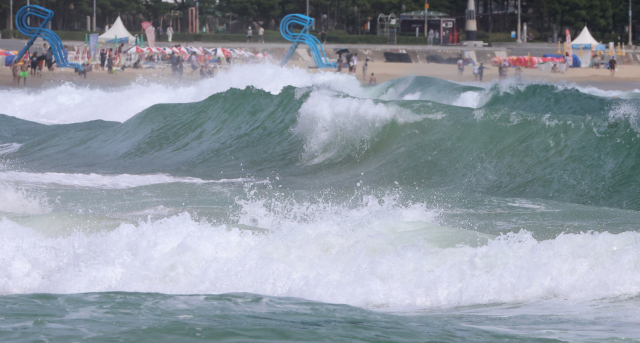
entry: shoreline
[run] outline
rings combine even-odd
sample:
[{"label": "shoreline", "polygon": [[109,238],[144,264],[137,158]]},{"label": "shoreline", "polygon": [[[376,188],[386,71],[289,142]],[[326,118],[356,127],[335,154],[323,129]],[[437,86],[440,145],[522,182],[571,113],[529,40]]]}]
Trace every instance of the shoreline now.
[{"label": "shoreline", "polygon": [[[53,71],[43,70],[41,78],[29,76],[27,80],[27,86],[12,87],[12,76],[10,67],[0,68],[0,89],[40,89],[54,87],[66,84],[92,88],[107,88],[126,87],[141,81],[180,86],[200,80],[198,71],[191,73],[190,69],[186,68],[181,81],[167,68],[163,69],[136,69],[128,68],[124,71],[113,75],[103,71],[95,71],[88,73],[86,79],[78,77],[71,69],[63,69],[59,68]],[[538,82],[552,84],[574,84],[581,87],[592,87],[607,91],[631,91],[640,89],[640,66],[626,65],[620,67],[615,76],[610,76],[608,70],[602,69],[571,69],[565,74],[555,74],[535,69],[522,69],[521,82]],[[362,72],[362,65],[363,61],[359,61],[358,69],[355,75],[362,84],[368,84],[370,72],[374,72],[379,84],[395,79],[413,76],[421,76],[432,77],[452,82],[468,84],[479,84],[481,81],[474,81],[472,73],[473,66],[466,66],[463,75],[458,75],[457,65],[426,63],[403,63],[369,62],[368,74],[365,83]],[[483,84],[499,82],[511,83],[515,80],[513,67],[510,71],[507,79],[498,81],[498,68],[490,66],[485,70]],[[289,66],[304,69],[311,73],[316,73],[322,70],[307,68],[304,61],[292,61]],[[323,69],[322,71],[336,72],[332,69]]]}]

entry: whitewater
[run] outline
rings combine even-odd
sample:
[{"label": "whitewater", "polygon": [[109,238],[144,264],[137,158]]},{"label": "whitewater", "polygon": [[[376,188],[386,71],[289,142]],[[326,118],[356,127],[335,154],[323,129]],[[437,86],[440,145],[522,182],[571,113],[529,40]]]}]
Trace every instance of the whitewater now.
[{"label": "whitewater", "polygon": [[179,86],[142,81],[120,88],[81,88],[72,84],[50,85],[40,90],[0,90],[0,340],[147,341],[198,340],[347,341],[611,341],[640,339],[640,178],[639,92],[605,91],[592,87],[534,82],[455,83],[427,77],[407,77],[364,88],[354,76],[261,64],[233,67],[210,79]]}]

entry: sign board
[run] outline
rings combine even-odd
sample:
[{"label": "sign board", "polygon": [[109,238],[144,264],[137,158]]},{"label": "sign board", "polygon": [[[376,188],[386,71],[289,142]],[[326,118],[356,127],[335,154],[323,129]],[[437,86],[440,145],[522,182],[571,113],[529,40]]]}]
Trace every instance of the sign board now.
[{"label": "sign board", "polygon": [[516,31],[511,31],[511,38],[516,38]]}]

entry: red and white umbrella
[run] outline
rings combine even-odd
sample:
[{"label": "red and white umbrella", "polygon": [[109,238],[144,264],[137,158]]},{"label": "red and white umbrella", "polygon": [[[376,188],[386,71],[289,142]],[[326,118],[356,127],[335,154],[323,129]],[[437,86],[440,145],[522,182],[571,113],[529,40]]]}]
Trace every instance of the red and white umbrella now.
[{"label": "red and white umbrella", "polygon": [[154,54],[159,52],[159,50],[155,48],[151,47],[147,47],[142,49],[143,50],[145,54]]},{"label": "red and white umbrella", "polygon": [[137,46],[134,46],[124,51],[124,54],[144,54],[146,53],[145,49],[141,48]]},{"label": "red and white umbrella", "polygon": [[188,54],[188,51],[183,47],[173,47],[172,50],[178,54]]},{"label": "red and white umbrella", "polygon": [[232,54],[235,57],[254,57],[256,56],[252,54],[244,51],[240,49],[236,49],[230,48],[232,49],[228,49]]}]

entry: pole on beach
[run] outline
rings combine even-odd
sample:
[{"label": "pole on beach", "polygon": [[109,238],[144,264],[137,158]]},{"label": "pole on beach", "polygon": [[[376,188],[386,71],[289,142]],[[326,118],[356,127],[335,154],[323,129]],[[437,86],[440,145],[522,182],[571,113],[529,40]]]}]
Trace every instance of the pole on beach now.
[{"label": "pole on beach", "polygon": [[96,20],[96,0],[93,0],[93,32],[95,32],[97,31]]},{"label": "pole on beach", "polygon": [[518,8],[517,13],[518,17],[517,22],[517,43],[522,43],[521,36],[521,0],[518,0]]},{"label": "pole on beach", "polygon": [[629,0],[629,39],[628,45],[631,46],[632,46],[633,42],[632,44],[632,7],[631,0]]},{"label": "pole on beach", "polygon": [[428,35],[427,22],[429,5],[428,2],[428,0],[425,0],[424,18],[424,33],[426,38]]},{"label": "pole on beach", "polygon": [[10,0],[10,30],[13,30],[13,0]]}]

